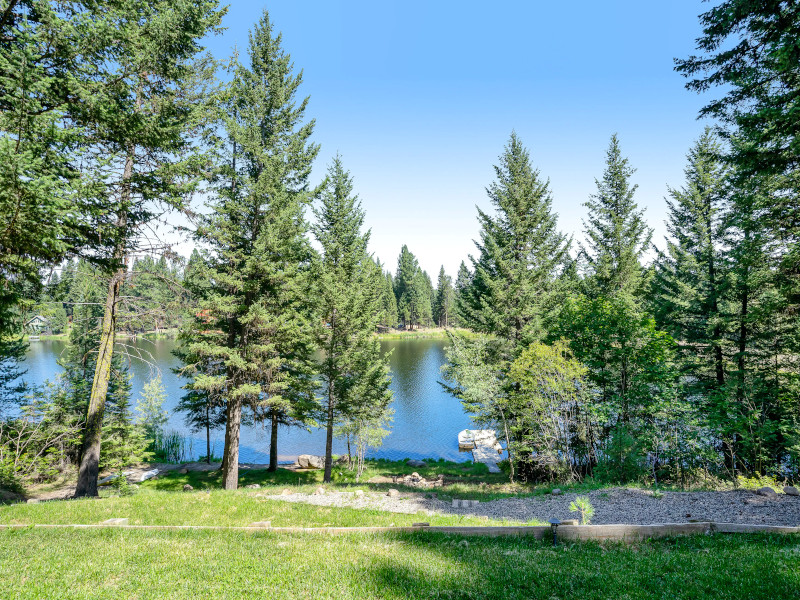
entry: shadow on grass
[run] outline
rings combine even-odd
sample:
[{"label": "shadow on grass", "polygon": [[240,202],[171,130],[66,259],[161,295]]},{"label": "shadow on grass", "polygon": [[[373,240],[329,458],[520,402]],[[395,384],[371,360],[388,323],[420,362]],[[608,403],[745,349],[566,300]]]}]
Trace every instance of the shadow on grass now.
[{"label": "shadow on grass", "polygon": [[572,542],[553,548],[549,540],[538,541],[531,538],[463,538],[432,534],[392,536],[414,560],[389,557],[363,574],[389,598],[429,597],[506,599],[557,598],[689,598],[772,599],[776,590],[800,589],[800,536],[697,536],[648,541],[629,546],[618,543]]}]

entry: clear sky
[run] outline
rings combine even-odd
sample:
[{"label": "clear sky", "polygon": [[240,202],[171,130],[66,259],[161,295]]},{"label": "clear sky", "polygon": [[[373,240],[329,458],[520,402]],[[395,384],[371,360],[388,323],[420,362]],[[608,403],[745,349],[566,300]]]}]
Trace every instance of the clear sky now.
[{"label": "clear sky", "polygon": [[441,264],[452,275],[473,250],[478,231],[475,205],[489,209],[485,188],[494,180],[493,166],[514,129],[531,152],[532,162],[550,182],[561,229],[580,240],[585,203],[602,171],[610,135],[617,131],[623,152],[637,170],[632,181],[640,186],[636,197],[655,233],[654,240],[663,247],[666,185],[681,186],[686,152],[705,125],[695,119],[704,99],[684,89],[684,79],[673,71],[673,59],[691,54],[700,31],[698,15],[711,7],[697,0],[646,1],[580,0],[572,2],[532,1],[394,1],[278,0],[267,3],[233,0],[224,23],[228,30],[207,42],[216,57],[228,57],[234,47],[246,53],[248,31],[266,8],[297,68],[305,72],[301,93],[311,96],[308,115],[316,120],[315,140],[323,147],[312,177],[320,181],[333,154],[341,153],[345,167],[351,171],[372,232],[371,251],[394,272],[401,244],[407,244],[434,280]]}]

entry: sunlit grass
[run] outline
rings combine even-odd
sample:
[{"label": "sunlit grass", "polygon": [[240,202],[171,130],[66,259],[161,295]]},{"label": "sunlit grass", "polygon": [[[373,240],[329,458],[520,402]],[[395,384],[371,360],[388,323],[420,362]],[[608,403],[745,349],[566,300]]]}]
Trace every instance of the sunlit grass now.
[{"label": "sunlit grass", "polygon": [[333,536],[201,531],[47,530],[27,529],[0,531],[0,597],[21,599],[46,598],[254,598],[373,599],[466,598],[500,600],[535,599],[700,598],[759,599],[791,596],[800,586],[800,539],[796,536],[699,536],[647,542],[631,546],[590,543],[563,544],[555,549],[547,542],[524,538],[462,538],[437,534],[360,535]]}]

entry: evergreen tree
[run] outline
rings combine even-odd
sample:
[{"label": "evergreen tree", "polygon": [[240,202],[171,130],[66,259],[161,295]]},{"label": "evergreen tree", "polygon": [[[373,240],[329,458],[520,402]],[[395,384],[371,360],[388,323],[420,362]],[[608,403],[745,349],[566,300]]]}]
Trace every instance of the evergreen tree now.
[{"label": "evergreen tree", "polygon": [[459,271],[459,308],[466,324],[484,335],[472,339],[451,333],[452,343],[446,350],[448,364],[444,369],[449,391],[461,400],[465,407],[480,422],[500,429],[506,437],[512,481],[520,470],[523,477],[533,477],[537,472],[529,455],[515,456],[514,451],[531,432],[531,424],[512,427],[518,417],[513,399],[518,396],[521,384],[509,377],[510,366],[519,353],[544,336],[547,324],[555,318],[559,271],[568,249],[568,240],[557,230],[556,215],[551,212],[552,201],[548,185],[531,166],[529,154],[513,132],[495,171],[497,180],[486,190],[497,213],[491,215],[479,210],[481,228],[478,259],[472,258],[474,270],[472,278],[464,265]]},{"label": "evergreen tree", "polygon": [[[703,93],[716,85],[725,88],[724,96],[714,99],[701,110],[701,116],[712,116],[720,120],[728,135],[746,141],[732,148],[731,157],[736,164],[740,176],[789,174],[780,186],[800,191],[797,169],[800,165],[800,118],[796,106],[800,85],[800,48],[796,43],[800,33],[800,5],[782,0],[764,0],[760,2],[745,0],[725,0],[699,16],[704,33],[697,40],[697,48],[703,55],[676,60],[676,69],[690,80],[687,84],[688,89]],[[796,203],[796,194],[782,195],[785,201]]]},{"label": "evergreen tree", "polygon": [[[239,433],[244,405],[253,406],[257,417],[271,422],[270,470],[277,470],[278,425],[304,423],[313,404],[314,298],[310,280],[313,252],[308,240],[304,209],[316,192],[309,189],[308,177],[319,147],[309,141],[315,122],[302,123],[309,98],[296,99],[302,77],[294,74],[290,58],[281,47],[281,36],[275,34],[266,11],[251,33],[249,47],[250,65],[236,64],[231,81],[221,100],[219,112],[227,137],[220,149],[224,159],[215,182],[210,215],[198,229],[199,240],[209,248],[204,275],[211,285],[190,328],[183,335],[188,366],[196,373],[189,388],[218,396],[226,405],[226,429],[222,468],[224,489],[235,489],[238,484]],[[220,374],[215,361],[225,368]]]},{"label": "evergreen tree", "polygon": [[707,129],[687,155],[686,184],[680,189],[670,189],[668,227],[671,239],[667,241],[667,253],[659,255],[653,285],[652,304],[658,325],[681,343],[678,349],[689,393],[700,393],[707,403],[707,415],[718,423],[725,420],[725,400],[723,392],[727,378],[729,356],[733,351],[727,338],[726,315],[727,292],[729,280],[728,263],[725,254],[727,186],[726,168],[721,161],[721,145],[709,128]]},{"label": "evergreen tree", "polygon": [[446,328],[452,326],[453,322],[455,298],[455,291],[452,284],[452,278],[446,274],[442,265],[439,273],[434,308],[434,319],[438,326]]},{"label": "evergreen tree", "polygon": [[76,117],[91,142],[86,163],[97,168],[90,176],[91,190],[104,203],[110,249],[100,256],[105,265],[108,281],[98,355],[87,416],[76,496],[96,496],[104,410],[111,373],[123,285],[127,277],[126,260],[143,246],[141,231],[164,209],[155,207],[154,202],[178,208],[197,186],[200,164],[196,164],[191,134],[199,122],[203,96],[202,87],[212,75],[208,63],[196,57],[201,50],[200,40],[218,26],[221,16],[216,0],[194,0],[178,3],[164,1],[119,3],[112,12],[114,20],[124,23],[117,40],[106,39],[114,53],[105,62],[95,65],[96,77],[104,82],[91,102],[75,105]]},{"label": "evergreen tree", "polygon": [[467,316],[470,289],[472,277],[470,272],[463,260],[459,267],[455,285],[455,324],[462,327],[467,321]]},{"label": "evergreen tree", "polygon": [[588,246],[582,248],[582,255],[587,259],[590,273],[589,284],[589,293],[594,296],[637,295],[643,291],[644,273],[640,260],[650,243],[652,232],[644,220],[643,213],[633,199],[638,185],[630,185],[630,179],[635,171],[622,156],[617,136],[613,134],[606,156],[606,166],[602,180],[595,180],[598,190],[584,206],[588,208],[588,220],[584,222],[585,232]]},{"label": "evergreen tree", "polygon": [[326,426],[325,482],[331,482],[333,427],[353,415],[378,417],[385,412],[391,399],[389,390],[388,359],[381,355],[379,342],[373,335],[378,322],[376,318],[380,307],[382,274],[367,252],[370,231],[362,232],[364,214],[357,196],[353,194],[352,179],[337,155],[328,171],[328,184],[322,195],[321,207],[314,212],[318,220],[312,231],[323,249],[319,277],[319,294],[324,325],[319,331],[319,344],[323,354],[319,369],[322,386],[321,420]]},{"label": "evergreen tree", "polygon": [[376,260],[375,265],[380,278],[374,285],[378,286],[380,290],[380,303],[377,323],[379,327],[388,328],[396,327],[398,323],[398,317],[397,304],[394,292],[393,280],[390,272],[385,270],[380,261]]},{"label": "evergreen tree", "polygon": [[497,214],[491,215],[479,209],[480,242],[475,242],[480,254],[477,259],[473,258],[473,278],[461,306],[468,326],[480,332],[496,335],[507,342],[510,349],[521,349],[544,335],[546,323],[552,319],[556,307],[552,302],[559,269],[568,250],[568,241],[557,229],[557,217],[552,211],[552,200],[549,189],[549,182],[541,180],[539,171],[531,167],[529,153],[513,132],[495,170],[497,180],[486,190]]},{"label": "evergreen tree", "polygon": [[398,317],[403,323],[404,328],[412,328],[430,320],[432,311],[431,304],[430,281],[420,268],[416,258],[404,244],[398,259],[398,265],[396,275],[394,279],[394,289],[396,298]]}]

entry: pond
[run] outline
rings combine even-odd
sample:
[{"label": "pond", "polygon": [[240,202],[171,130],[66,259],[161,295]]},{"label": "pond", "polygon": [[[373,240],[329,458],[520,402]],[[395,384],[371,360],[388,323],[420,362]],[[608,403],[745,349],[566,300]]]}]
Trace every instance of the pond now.
[{"label": "pond", "polygon": [[[385,438],[382,447],[370,451],[368,456],[396,460],[406,458],[442,458],[455,461],[471,460],[471,454],[458,451],[457,435],[460,430],[473,427],[469,415],[465,414],[459,401],[446,393],[440,385],[440,368],[445,361],[444,352],[446,340],[426,339],[381,341],[382,352],[390,352],[394,416],[390,434]],[[190,440],[192,459],[205,454],[205,432],[193,433],[185,426],[184,414],[173,411],[184,391],[180,387],[186,383],[170,370],[181,364],[171,353],[177,343],[171,339],[125,341],[129,354],[139,354],[155,366],[136,358],[130,360],[132,376],[132,407],[138,402],[143,384],[160,370],[168,397],[164,407],[169,413],[168,429],[176,430]],[[61,370],[56,361],[65,348],[65,342],[58,340],[32,341],[23,367],[28,370],[24,379],[31,384],[42,384],[46,379],[54,380]],[[278,441],[280,462],[291,462],[300,454],[324,455],[325,433],[319,429],[308,431],[297,428],[280,427]],[[260,425],[244,426],[241,433],[240,462],[268,463],[269,431]],[[212,431],[213,454],[222,455],[224,430]],[[334,439],[334,454],[346,453],[345,443]]]}]

